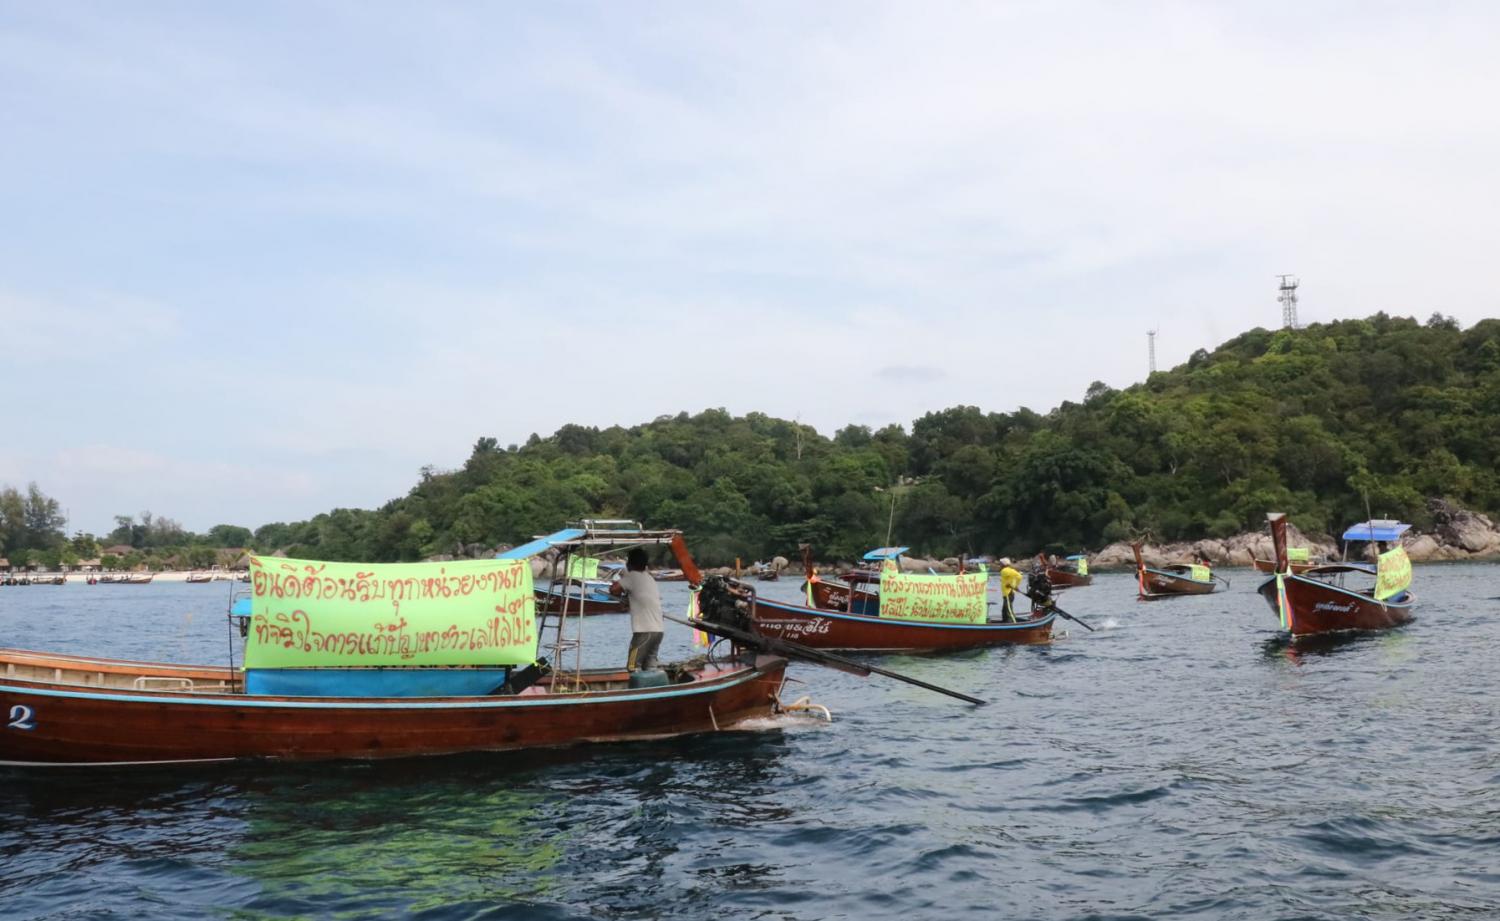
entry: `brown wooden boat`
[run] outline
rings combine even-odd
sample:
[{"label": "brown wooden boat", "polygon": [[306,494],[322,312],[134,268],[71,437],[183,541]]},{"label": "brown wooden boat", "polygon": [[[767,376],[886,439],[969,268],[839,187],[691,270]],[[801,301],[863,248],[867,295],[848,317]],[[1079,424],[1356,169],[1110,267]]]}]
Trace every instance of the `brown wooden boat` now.
[{"label": "brown wooden boat", "polygon": [[562,587],[535,588],[535,594],[538,613],[554,614],[564,611],[571,614],[595,615],[625,613],[629,611],[628,598],[610,595],[607,590],[594,585],[589,585],[582,588],[575,582],[568,586],[565,599]]},{"label": "brown wooden boat", "polygon": [[[724,729],[777,712],[787,658],[732,644],[725,653],[640,673],[582,667],[582,619],[564,615],[541,622],[557,624],[552,675],[509,658],[492,665],[361,666],[359,656],[383,647],[387,657],[405,646],[380,645],[380,631],[403,629],[417,597],[471,596],[473,583],[503,585],[515,624],[531,622],[529,571],[514,562],[550,549],[668,545],[695,584],[703,580],[678,532],[608,527],[586,522],[504,554],[507,566],[493,569],[490,580],[426,571],[370,572],[353,579],[324,572],[336,564],[254,558],[256,609],[244,598],[244,615],[261,664],[245,668],[176,665],[0,649],[0,762],[12,765],[130,764],[260,758],[283,759],[382,758],[651,738]],[[328,649],[351,667],[312,664],[293,668],[274,658],[283,636],[292,657],[305,648]],[[371,628],[318,608],[320,598],[371,604],[370,615],[388,612]],[[432,632],[403,637],[449,650],[449,633]],[[490,599],[466,605],[464,617],[493,617]],[[314,694],[264,692],[277,686],[325,688]],[[314,633],[313,622],[327,616],[330,633]],[[460,644],[469,630],[456,625],[450,630]],[[433,686],[470,690],[430,694]],[[388,623],[394,603],[402,623]]]},{"label": "brown wooden boat", "polygon": [[952,624],[890,619],[809,607],[757,597],[751,614],[753,629],[762,635],[788,640],[819,649],[841,651],[900,652],[937,652],[1012,644],[1036,644],[1049,642],[1056,614],[1052,612],[1033,612],[1032,617],[1013,624],[994,621],[981,624]]},{"label": "brown wooden boat", "polygon": [[203,573],[194,572],[187,575],[184,581],[193,584],[212,583],[215,579],[214,573],[209,572],[201,572]]},{"label": "brown wooden boat", "polygon": [[[1356,563],[1341,563],[1316,566],[1298,575],[1286,559],[1286,521],[1284,513],[1268,514],[1279,572],[1259,586],[1258,591],[1277,615],[1282,627],[1295,638],[1339,631],[1388,629],[1411,621],[1415,596],[1406,589],[1410,582],[1410,564],[1402,550],[1394,551],[1405,565],[1405,581],[1391,583],[1392,593],[1383,599],[1376,597],[1376,590],[1387,573],[1379,567]],[[1350,527],[1344,539],[1396,544],[1408,526],[1397,522],[1372,521]],[[1364,589],[1347,588],[1342,584],[1349,574],[1375,577],[1377,585]]]},{"label": "brown wooden boat", "polygon": [[1053,564],[1045,554],[1038,553],[1037,558],[1038,564],[1044,568],[1046,575],[1054,590],[1092,585],[1092,574],[1088,572],[1086,558],[1081,555],[1069,558],[1061,563]]},{"label": "brown wooden boat", "polygon": [[1204,567],[1187,562],[1167,564],[1161,567],[1146,567],[1142,554],[1142,544],[1133,541],[1132,548],[1137,568],[1138,582],[1138,599],[1143,600],[1153,600],[1165,597],[1209,594],[1218,589],[1220,580],[1209,571],[1207,579],[1201,578]]},{"label": "brown wooden boat", "polygon": [[575,673],[564,675],[569,687],[553,687],[549,677],[518,694],[435,698],[346,698],[246,695],[237,673],[227,668],[170,665],[0,649],[0,715],[8,719],[0,735],[0,762],[8,765],[131,764],[260,758],[283,759],[385,758],[476,751],[488,751],[660,737],[724,729],[775,712],[787,661],[771,656],[681,669],[668,687],[631,689],[624,670],[593,670],[582,673],[582,690],[574,690]]}]

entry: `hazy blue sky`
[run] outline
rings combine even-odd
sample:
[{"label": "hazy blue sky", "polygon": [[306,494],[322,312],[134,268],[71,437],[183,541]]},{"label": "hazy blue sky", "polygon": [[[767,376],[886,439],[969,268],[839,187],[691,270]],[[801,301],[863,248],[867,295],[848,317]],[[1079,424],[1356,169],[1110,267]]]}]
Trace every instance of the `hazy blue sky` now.
[{"label": "hazy blue sky", "polygon": [[458,465],[481,434],[514,443],[567,422],[636,424],[663,413],[715,406],[800,418],[826,432],[849,421],[878,425],[964,402],[999,411],[1078,398],[1093,379],[1125,387],[1145,374],[1145,330],[1157,325],[1163,367],[1254,325],[1277,326],[1276,272],[1301,273],[1304,321],[1373,313],[1452,314],[1467,324],[1496,312],[1500,206],[1500,8],[1491,3],[545,3],[0,3],[0,465],[0,483],[35,481],[70,508],[73,527],[106,531],[112,515],[149,509],[194,527],[303,518],[338,505],[371,507],[408,489],[422,464]]}]

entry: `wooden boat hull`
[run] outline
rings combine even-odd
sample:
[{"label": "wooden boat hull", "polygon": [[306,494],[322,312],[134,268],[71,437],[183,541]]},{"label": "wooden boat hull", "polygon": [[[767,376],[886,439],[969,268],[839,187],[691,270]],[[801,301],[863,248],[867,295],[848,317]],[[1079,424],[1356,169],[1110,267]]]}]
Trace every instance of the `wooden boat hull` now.
[{"label": "wooden boat hull", "polygon": [[1046,576],[1054,589],[1060,589],[1086,586],[1092,584],[1092,574],[1082,575],[1073,570],[1050,568],[1046,569]]},{"label": "wooden boat hull", "polygon": [[[625,598],[612,596],[600,597],[598,593],[588,593],[582,599],[582,609],[580,613],[580,600],[577,591],[570,591],[566,606],[566,612],[570,615],[579,614],[590,615],[628,613],[629,609],[628,602]],[[561,593],[551,592],[543,588],[534,589],[537,613],[557,613],[565,607]]]},{"label": "wooden boat hull", "polygon": [[[114,687],[122,674],[148,678],[156,688],[197,674],[205,681],[235,679],[230,670],[0,651],[6,670],[0,677],[0,716],[8,715],[9,725],[0,728],[0,762],[14,765],[127,764],[245,759],[369,759],[560,746],[589,742],[655,738],[720,729],[774,713],[787,662],[763,655],[752,665],[701,669],[690,682],[654,688],[555,693],[540,685],[518,695],[452,698],[324,698],[249,696],[236,692]],[[92,680],[97,673],[105,687],[49,680],[54,665],[72,680]],[[626,673],[586,673],[591,681],[622,683]]]},{"label": "wooden boat hull", "polygon": [[[1376,601],[1371,593],[1345,588],[1314,579],[1293,574],[1285,577],[1284,582],[1287,602],[1291,609],[1290,634],[1295,637],[1353,630],[1384,630],[1411,622],[1415,597],[1409,591],[1383,602]],[[1273,576],[1257,588],[1273,612],[1279,615],[1276,594],[1276,580]]]},{"label": "wooden boat hull", "polygon": [[818,649],[881,652],[928,652],[967,649],[1010,644],[1037,644],[1050,642],[1055,614],[1011,624],[992,622],[980,625],[939,624],[878,618],[811,608],[757,598],[752,615],[753,630],[762,635],[788,640]]},{"label": "wooden boat hull", "polygon": [[1213,581],[1202,582],[1189,577],[1147,567],[1138,574],[1142,589],[1140,597],[1144,599],[1152,599],[1160,597],[1187,595],[1201,595],[1213,593],[1217,587],[1217,583]]}]

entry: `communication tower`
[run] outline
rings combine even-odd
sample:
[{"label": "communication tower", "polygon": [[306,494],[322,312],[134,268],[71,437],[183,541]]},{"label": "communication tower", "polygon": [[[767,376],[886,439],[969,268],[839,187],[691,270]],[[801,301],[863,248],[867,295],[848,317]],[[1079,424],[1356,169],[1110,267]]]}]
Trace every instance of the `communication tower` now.
[{"label": "communication tower", "polygon": [[1149,373],[1154,374],[1157,369],[1156,364],[1155,341],[1158,330],[1153,328],[1147,332],[1148,340],[1148,349]]},{"label": "communication tower", "polygon": [[1300,282],[1296,276],[1283,274],[1279,276],[1281,280],[1278,299],[1283,309],[1283,327],[1289,329],[1298,329],[1297,308],[1297,288]]}]

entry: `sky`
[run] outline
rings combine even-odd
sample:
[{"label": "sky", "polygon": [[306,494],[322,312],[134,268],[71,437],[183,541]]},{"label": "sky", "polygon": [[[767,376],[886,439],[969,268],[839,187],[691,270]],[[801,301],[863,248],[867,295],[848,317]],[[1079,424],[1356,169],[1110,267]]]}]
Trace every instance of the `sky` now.
[{"label": "sky", "polygon": [[307,518],[335,507],[374,507],[409,490],[422,466],[457,467],[481,435],[514,444],[567,423],[607,426],[711,407],[800,419],[827,434],[849,423],[881,426],[961,403],[1001,412],[1079,399],[1092,380],[1123,388],[1145,377],[1149,328],[1164,368],[1255,326],[1278,326],[1277,274],[1299,274],[1303,323],[1386,312],[1474,321],[1500,313],[1496,271],[1500,232],[1500,7],[1490,3],[817,2],[684,3],[0,2],[0,485],[35,481],[68,510],[71,529],[108,532],[114,515],[150,510],[194,529]]}]

